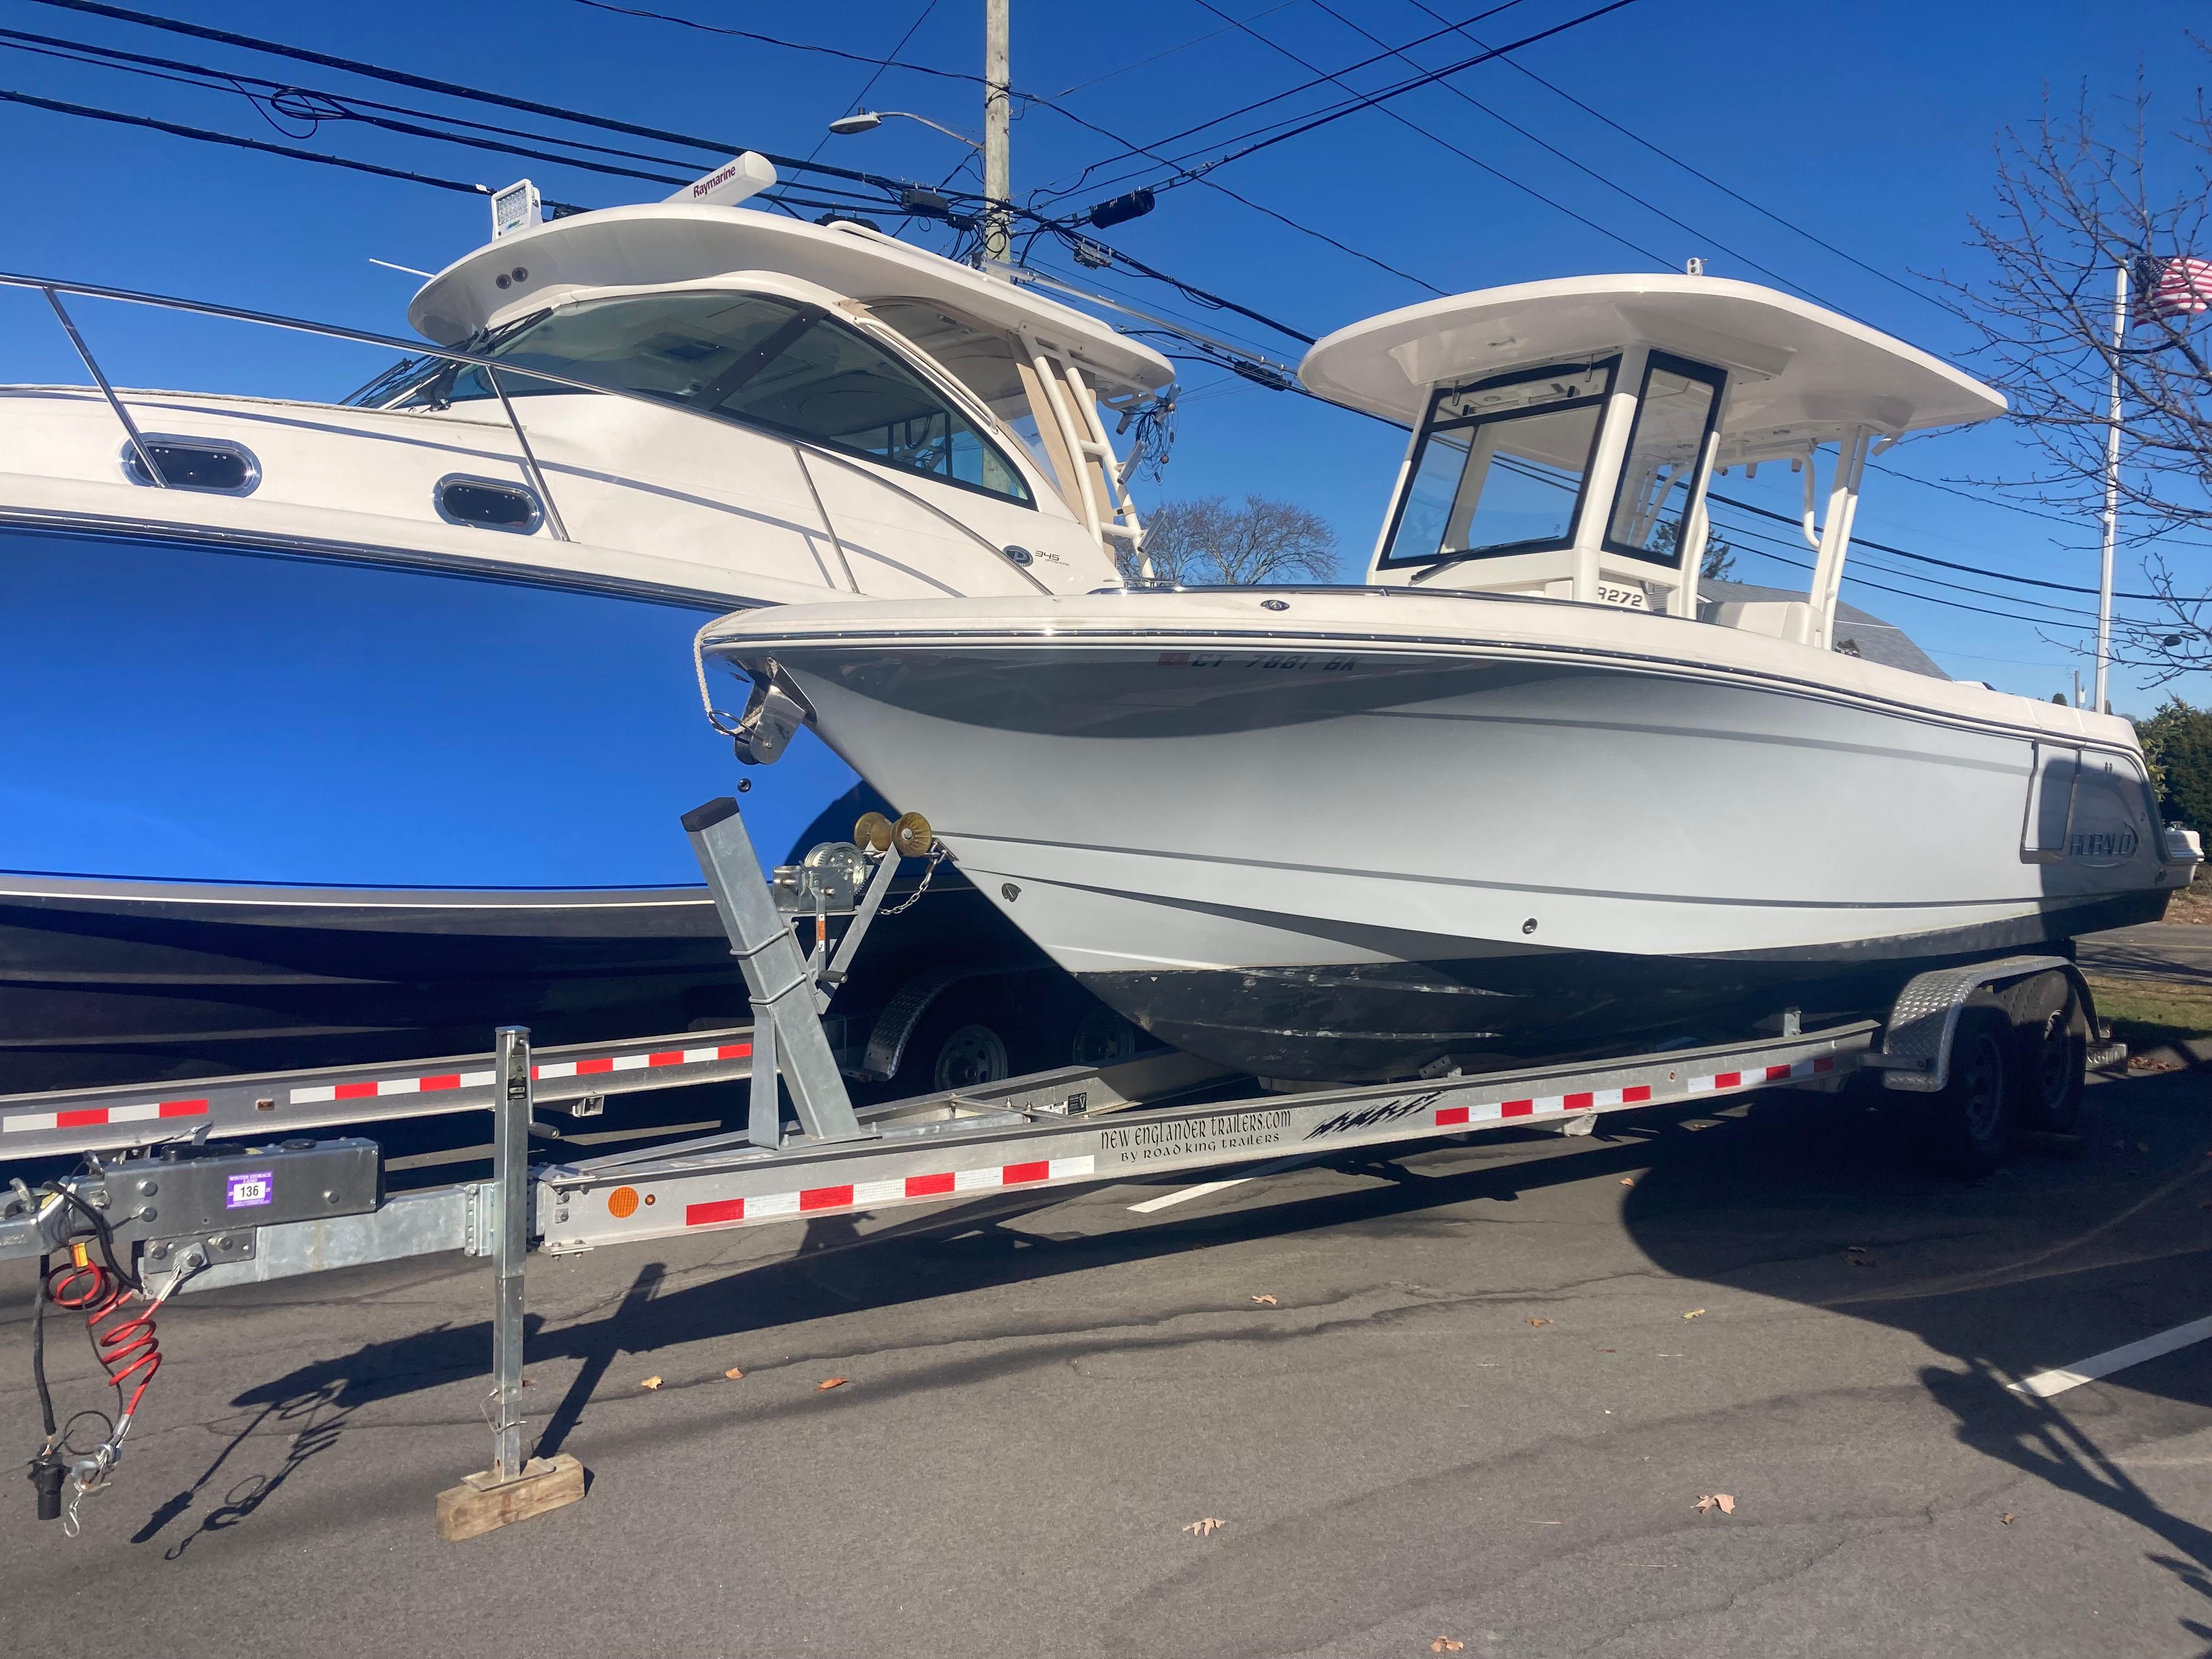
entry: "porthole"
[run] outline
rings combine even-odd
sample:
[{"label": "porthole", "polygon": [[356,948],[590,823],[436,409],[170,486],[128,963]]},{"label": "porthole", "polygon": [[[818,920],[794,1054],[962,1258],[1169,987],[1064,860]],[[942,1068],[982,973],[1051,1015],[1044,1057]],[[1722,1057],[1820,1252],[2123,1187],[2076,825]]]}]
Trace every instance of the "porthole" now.
[{"label": "porthole", "polygon": [[441,518],[451,524],[526,535],[536,532],[543,520],[541,503],[532,490],[519,483],[462,475],[447,475],[434,487],[434,503]]},{"label": "porthole", "polygon": [[[224,440],[201,439],[164,434],[144,434],[141,438],[161,472],[161,482],[172,489],[243,496],[252,494],[262,478],[258,459],[242,445]],[[125,477],[135,484],[150,488],[155,485],[136,447],[126,441],[119,454]]]}]

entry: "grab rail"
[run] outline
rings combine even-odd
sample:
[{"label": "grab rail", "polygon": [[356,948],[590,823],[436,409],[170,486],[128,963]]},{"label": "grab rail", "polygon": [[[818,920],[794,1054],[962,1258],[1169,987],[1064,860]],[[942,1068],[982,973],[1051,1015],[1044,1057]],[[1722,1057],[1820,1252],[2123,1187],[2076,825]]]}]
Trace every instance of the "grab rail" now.
[{"label": "grab rail", "polygon": [[[827,445],[799,438],[743,417],[697,410],[643,392],[603,385],[536,367],[519,371],[514,364],[479,354],[339,325],[129,289],[0,271],[0,287],[37,290],[46,295],[152,477],[165,489],[169,486],[143,439],[57,295],[63,293],[198,314],[383,348],[407,355],[484,368],[522,451],[524,469],[544,500],[549,528],[559,540],[570,539],[517,414],[496,378],[501,368],[571,390],[623,399],[749,432],[781,443],[805,468],[806,456],[815,456],[891,492],[957,530],[988,553],[996,564],[1016,572],[1041,593],[1053,591],[1029,570],[1005,558],[1002,549],[981,532],[916,492],[878,474]],[[848,569],[843,543],[816,491],[841,564]]]}]

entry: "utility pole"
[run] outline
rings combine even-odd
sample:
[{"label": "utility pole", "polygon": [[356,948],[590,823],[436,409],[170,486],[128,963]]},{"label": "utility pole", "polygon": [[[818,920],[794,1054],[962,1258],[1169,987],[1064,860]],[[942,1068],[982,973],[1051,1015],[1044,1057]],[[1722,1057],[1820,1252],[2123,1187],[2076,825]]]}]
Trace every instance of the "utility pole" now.
[{"label": "utility pole", "polygon": [[985,210],[983,253],[987,261],[1005,262],[1010,258],[1010,216],[1005,204],[1011,201],[1010,126],[1010,0],[985,0],[986,17],[985,106],[983,158],[984,192],[988,200]]}]

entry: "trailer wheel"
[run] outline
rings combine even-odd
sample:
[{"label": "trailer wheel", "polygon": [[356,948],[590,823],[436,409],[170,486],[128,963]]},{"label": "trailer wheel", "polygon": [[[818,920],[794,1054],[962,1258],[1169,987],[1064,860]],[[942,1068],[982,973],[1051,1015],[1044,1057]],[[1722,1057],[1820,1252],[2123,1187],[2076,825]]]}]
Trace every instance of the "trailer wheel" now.
[{"label": "trailer wheel", "polygon": [[1012,1076],[1011,1048],[994,1005],[974,994],[946,995],[932,1009],[908,1042],[900,1075],[900,1083],[914,1093],[983,1088]]},{"label": "trailer wheel", "polygon": [[2018,1099],[2021,1123],[2030,1129],[2069,1133],[2077,1128],[2083,1108],[2087,1052],[2086,1024],[2069,986],[2062,1006],[2017,1029],[2019,1060]]},{"label": "trailer wheel", "polygon": [[1137,1043],[1135,1030],[1122,1016],[1102,1006],[1091,1008],[1076,1027],[1069,1043],[1068,1061],[1073,1065],[1104,1067],[1124,1062],[1134,1057]]},{"label": "trailer wheel", "polygon": [[1963,1178],[1987,1175],[2002,1161],[2008,1139],[2010,1114],[2009,1060],[2014,1048],[2012,1024],[1997,1010],[1977,1007],[1962,1010],[1953,1039],[1948,1085],[1927,1102],[1927,1149],[1931,1164],[1942,1173]]}]

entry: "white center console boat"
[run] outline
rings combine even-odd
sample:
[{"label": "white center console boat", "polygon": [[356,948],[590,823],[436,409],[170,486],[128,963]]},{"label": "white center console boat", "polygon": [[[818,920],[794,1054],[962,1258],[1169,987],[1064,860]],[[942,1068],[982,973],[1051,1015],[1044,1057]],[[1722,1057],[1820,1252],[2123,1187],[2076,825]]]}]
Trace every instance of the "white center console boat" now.
[{"label": "white center console boat", "polygon": [[[1788,295],[1725,279],[1637,276],[1542,282],[1444,299],[1353,325],[1316,345],[1300,374],[1319,395],[1407,424],[1413,434],[1364,586],[1042,594],[796,606],[724,618],[702,635],[708,659],[751,678],[756,723],[804,720],[892,801],[927,814],[971,881],[1095,994],[1166,1042],[1268,1078],[1349,1081],[1632,1048],[1686,1033],[1717,1041],[1797,1009],[1805,1021],[1881,1010],[1915,973],[2158,916],[2195,867],[2193,837],[2163,831],[2129,722],[1874,661],[1838,630],[1838,594],[1866,458],[1906,432],[1984,420],[2003,410],[1998,394],[1927,354]],[[1817,569],[1804,597],[1698,603],[1706,482],[1716,467],[1797,460]],[[1823,446],[1834,453],[1821,514],[1811,482]]]}]

